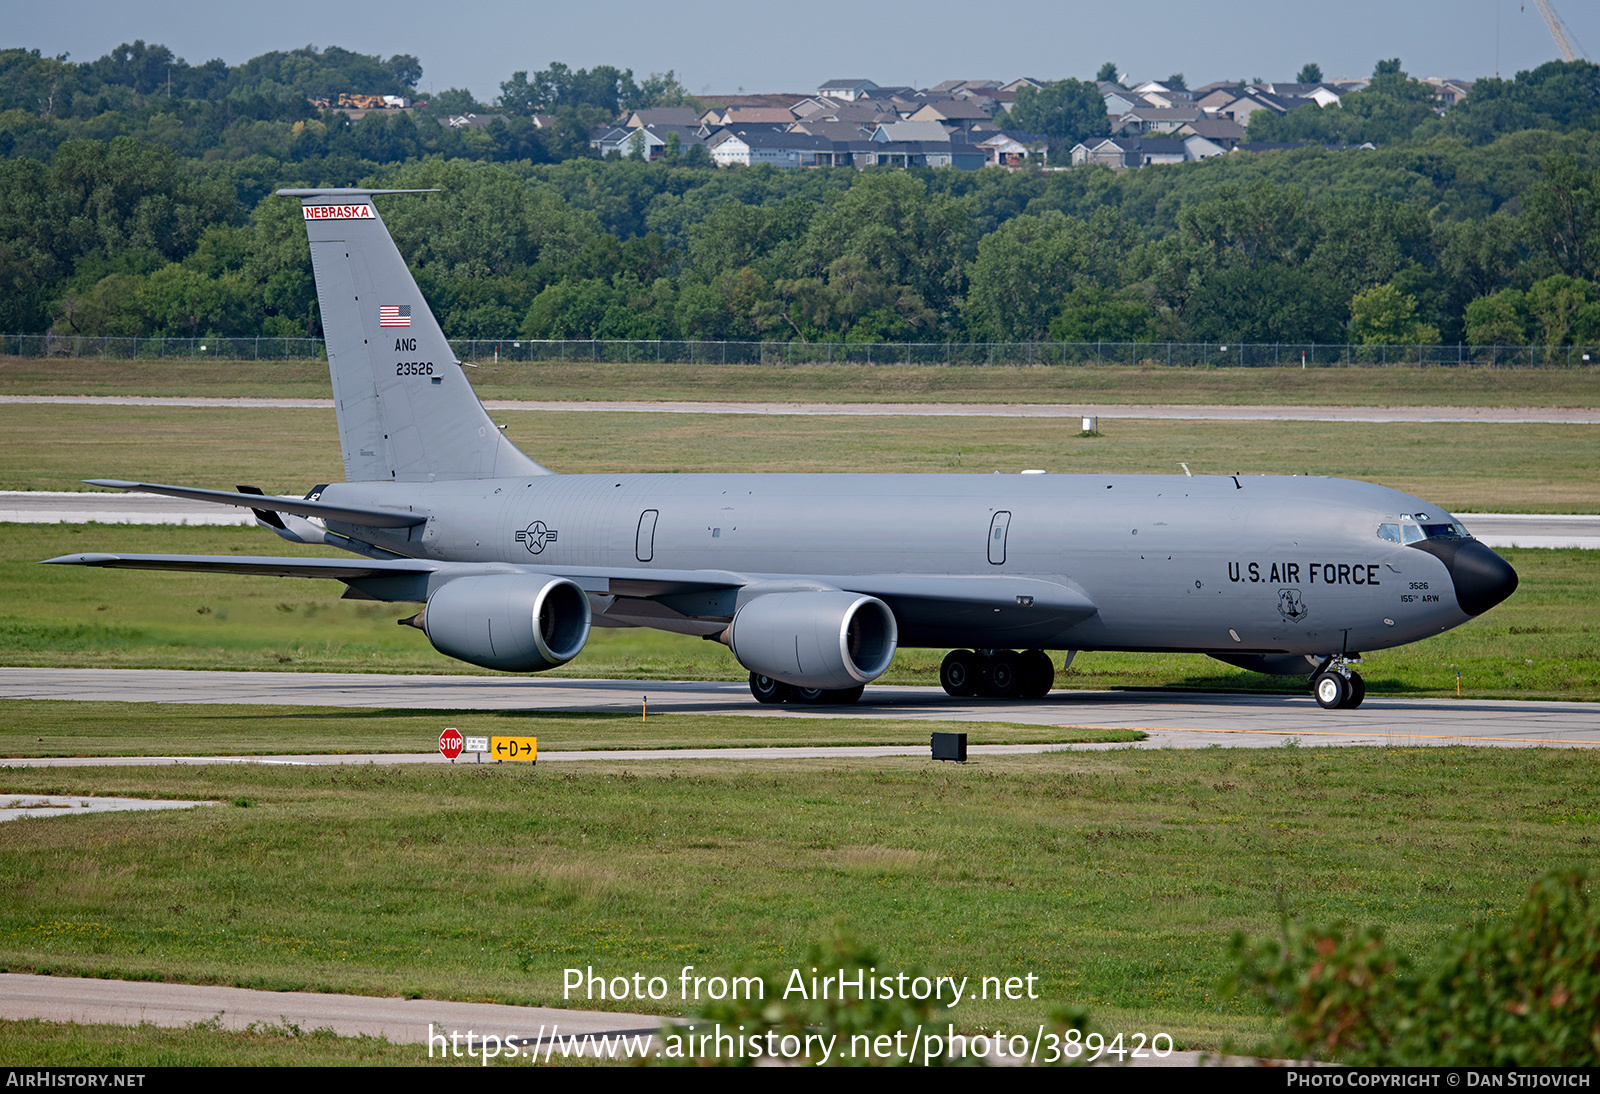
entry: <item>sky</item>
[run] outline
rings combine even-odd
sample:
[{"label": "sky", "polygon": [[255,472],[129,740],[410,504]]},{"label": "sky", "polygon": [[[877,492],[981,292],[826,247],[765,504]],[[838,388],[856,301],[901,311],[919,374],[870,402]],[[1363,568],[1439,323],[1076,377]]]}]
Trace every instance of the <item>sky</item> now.
[{"label": "sky", "polygon": [[[994,9],[952,0],[812,0],[802,5],[761,5],[729,0],[617,0],[593,6],[544,0],[461,0],[453,4],[398,0],[359,6],[292,0],[247,5],[190,0],[55,0],[48,4],[0,0],[6,10],[0,48],[24,47],[84,63],[134,39],[163,44],[193,65],[218,56],[232,65],[271,50],[334,45],[365,54],[414,54],[423,64],[422,92],[463,86],[488,103],[513,71],[543,69],[556,60],[578,69],[608,63],[643,76],[672,69],[691,93],[809,92],[830,78],[866,78],[883,85],[928,86],[945,79],[1092,78],[1102,62],[1115,61],[1126,80],[1160,79],[1181,71],[1191,87],[1221,79],[1292,80],[1302,63],[1317,62],[1327,77],[1370,75],[1376,59],[1398,57],[1412,76],[1510,76],[1560,56],[1532,0],[1348,0],[1336,3],[1284,2],[1230,7],[1185,0],[1012,0]],[[1590,59],[1600,59],[1600,5],[1590,0],[1555,0],[1555,6]]]}]

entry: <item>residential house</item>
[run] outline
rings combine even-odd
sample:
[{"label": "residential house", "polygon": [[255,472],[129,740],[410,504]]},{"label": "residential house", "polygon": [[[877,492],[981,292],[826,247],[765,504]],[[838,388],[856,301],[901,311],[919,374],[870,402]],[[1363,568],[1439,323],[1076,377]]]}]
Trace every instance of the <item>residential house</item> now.
[{"label": "residential house", "polygon": [[[1229,117],[1204,115],[1175,129],[1172,134],[1176,138],[1186,140],[1190,137],[1198,137],[1212,145],[1220,152],[1229,151],[1245,138],[1245,129]],[[1196,156],[1191,158],[1204,158]]]},{"label": "residential house", "polygon": [[1272,94],[1287,99],[1308,99],[1324,107],[1339,103],[1342,96],[1341,91],[1322,83],[1290,83],[1282,82],[1265,85],[1265,89]]},{"label": "residential house", "polygon": [[630,113],[622,123],[623,127],[631,129],[654,125],[681,125],[696,127],[701,124],[699,114],[692,108],[682,107],[636,110]]},{"label": "residential house", "polygon": [[1151,133],[1168,133],[1203,116],[1200,108],[1190,105],[1181,107],[1169,108],[1146,107],[1134,109],[1119,117],[1112,120],[1112,128],[1115,133],[1140,135]]},{"label": "residential house", "polygon": [[1432,86],[1441,105],[1441,111],[1448,110],[1468,95],[1475,81],[1471,80],[1425,77],[1421,82]]},{"label": "residential house", "polygon": [[948,142],[951,138],[951,132],[943,125],[934,121],[898,121],[879,124],[871,134],[870,139],[879,143],[916,141],[917,142]]},{"label": "residential house", "polygon": [[1106,104],[1106,109],[1109,116],[1116,117],[1124,115],[1135,108],[1149,105],[1142,97],[1119,85],[1108,81],[1101,81],[1097,86]]},{"label": "residential house", "polygon": [[510,118],[503,114],[485,114],[468,113],[460,115],[451,115],[442,120],[441,124],[447,127],[455,129],[485,129],[494,121],[509,122]]},{"label": "residential house", "polygon": [[1048,139],[1040,135],[1016,131],[999,131],[978,142],[977,146],[985,150],[987,164],[992,166],[1013,167],[1021,166],[1031,162],[1043,164],[1048,161]]},{"label": "residential house", "polygon": [[1075,145],[1071,152],[1073,165],[1102,164],[1116,168],[1133,167],[1185,162],[1189,157],[1183,141],[1173,139],[1141,137],[1109,137],[1092,139]]},{"label": "residential house", "polygon": [[852,102],[866,95],[879,87],[873,81],[862,79],[841,79],[828,81],[817,88],[817,95]]},{"label": "residential house", "polygon": [[908,120],[915,122],[930,121],[942,123],[966,131],[975,123],[988,121],[992,116],[992,109],[986,108],[981,100],[952,100],[948,102],[930,103],[913,113]]}]

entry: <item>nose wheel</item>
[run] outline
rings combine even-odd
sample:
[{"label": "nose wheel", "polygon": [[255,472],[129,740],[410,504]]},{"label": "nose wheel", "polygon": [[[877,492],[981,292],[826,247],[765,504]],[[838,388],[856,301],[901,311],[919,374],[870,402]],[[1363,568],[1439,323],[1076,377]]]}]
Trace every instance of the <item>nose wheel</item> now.
[{"label": "nose wheel", "polygon": [[1312,692],[1319,706],[1325,709],[1356,709],[1363,702],[1366,692],[1364,681],[1360,674],[1350,669],[1348,661],[1333,659],[1314,675],[1311,682]]}]

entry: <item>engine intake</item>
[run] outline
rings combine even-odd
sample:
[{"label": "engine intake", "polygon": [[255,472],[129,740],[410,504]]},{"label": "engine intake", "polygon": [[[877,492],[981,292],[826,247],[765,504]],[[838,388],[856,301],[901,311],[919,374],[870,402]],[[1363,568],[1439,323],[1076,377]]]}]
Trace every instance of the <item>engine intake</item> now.
[{"label": "engine intake", "polygon": [[534,574],[503,574],[458,578],[441,587],[429,599],[417,620],[435,648],[448,656],[483,667],[511,671],[540,671],[566,664],[582,650],[591,631],[591,610],[586,594],[571,580]]},{"label": "engine intake", "polygon": [[752,672],[804,688],[845,689],[867,684],[887,670],[897,647],[898,631],[893,613],[883,601],[870,596],[839,591],[808,590],[760,595],[739,609],[731,625],[728,641],[737,660]]}]

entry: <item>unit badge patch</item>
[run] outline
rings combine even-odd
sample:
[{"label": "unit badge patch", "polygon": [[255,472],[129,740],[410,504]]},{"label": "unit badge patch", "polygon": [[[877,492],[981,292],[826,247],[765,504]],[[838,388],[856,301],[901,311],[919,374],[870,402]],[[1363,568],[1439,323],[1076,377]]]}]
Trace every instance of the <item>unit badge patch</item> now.
[{"label": "unit badge patch", "polygon": [[1284,588],[1279,590],[1279,598],[1278,609],[1281,615],[1286,621],[1297,622],[1309,615],[1309,609],[1305,606],[1299,589]]}]

